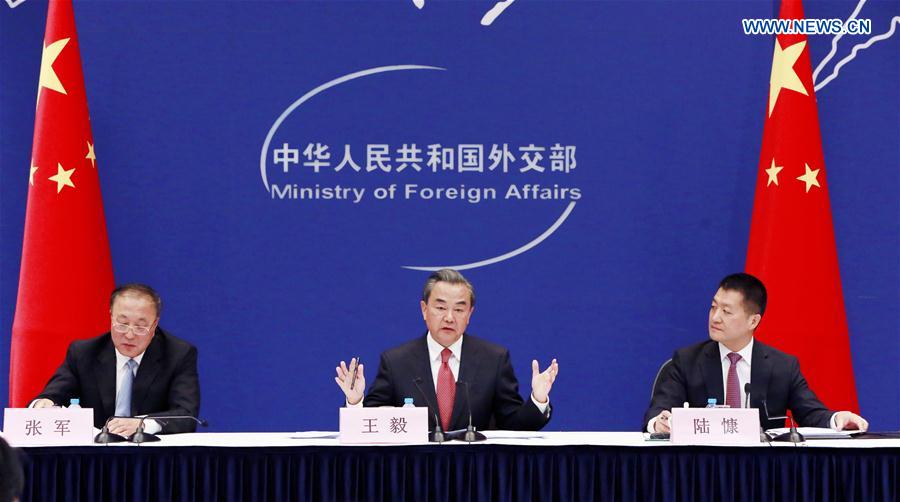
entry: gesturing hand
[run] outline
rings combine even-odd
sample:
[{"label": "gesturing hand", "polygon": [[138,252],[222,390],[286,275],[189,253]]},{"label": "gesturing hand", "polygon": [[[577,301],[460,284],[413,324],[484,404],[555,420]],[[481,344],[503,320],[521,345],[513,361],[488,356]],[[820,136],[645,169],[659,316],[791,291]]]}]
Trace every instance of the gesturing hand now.
[{"label": "gesturing hand", "polygon": [[542,403],[548,402],[549,397],[549,393],[557,376],[559,367],[556,359],[553,359],[549,367],[544,372],[540,372],[539,368],[539,364],[537,360],[532,360],[532,395],[537,402]]},{"label": "gesturing hand", "polygon": [[[336,367],[337,376],[335,377],[335,381],[344,393],[348,404],[355,405],[359,403],[362,399],[365,387],[364,364],[359,364],[357,369],[357,358],[351,358],[349,369],[343,360],[340,362],[340,366]],[[356,379],[351,388],[351,383],[353,375],[354,369],[356,369]]]}]

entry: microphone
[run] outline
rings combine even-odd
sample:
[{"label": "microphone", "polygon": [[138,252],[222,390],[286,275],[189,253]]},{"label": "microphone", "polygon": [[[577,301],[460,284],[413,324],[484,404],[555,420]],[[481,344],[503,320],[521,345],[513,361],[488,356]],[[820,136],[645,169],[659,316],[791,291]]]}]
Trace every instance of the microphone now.
[{"label": "microphone", "polygon": [[790,419],[790,431],[776,436],[771,439],[773,441],[777,441],[797,443],[804,442],[805,438],[797,430],[796,425],[792,417],[793,416],[777,416],[773,417],[769,415],[766,400],[762,400],[762,402],[767,420]]},{"label": "microphone", "polygon": [[111,420],[117,418],[133,418],[131,417],[110,416],[106,421],[103,426],[100,433],[95,436],[94,443],[100,444],[117,443],[126,441],[126,438],[117,434],[110,433],[109,430],[108,425]]},{"label": "microphone", "polygon": [[189,419],[193,420],[204,427],[208,427],[208,421],[189,415],[161,415],[155,416],[151,414],[140,417],[140,421],[134,434],[127,441],[137,444],[148,442],[154,442],[162,440],[157,435],[144,432],[144,421],[147,419],[154,419],[164,426],[170,419]]},{"label": "microphone", "polygon": [[456,383],[464,385],[466,396],[466,403],[468,415],[468,425],[463,439],[468,443],[486,440],[486,437],[483,433],[477,432],[473,424],[472,410],[470,398],[469,386],[468,382],[460,381]]},{"label": "microphone", "polygon": [[432,407],[429,399],[421,386],[422,380],[420,377],[414,377],[413,382],[425,401],[428,408],[432,413],[435,420],[435,430],[430,434],[429,441],[434,442],[443,443],[445,440],[445,436],[438,416],[436,412],[436,408]]},{"label": "microphone", "polygon": [[[750,382],[746,382],[744,387],[745,395],[745,408],[750,408],[750,404],[751,386]],[[763,427],[761,422],[759,431],[760,437],[760,442],[766,443],[770,441],[769,437],[766,435]]]}]

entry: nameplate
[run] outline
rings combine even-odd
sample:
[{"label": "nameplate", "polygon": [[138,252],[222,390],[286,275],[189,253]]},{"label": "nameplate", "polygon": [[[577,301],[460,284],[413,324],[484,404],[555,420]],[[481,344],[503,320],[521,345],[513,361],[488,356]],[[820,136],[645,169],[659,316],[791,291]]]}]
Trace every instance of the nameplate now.
[{"label": "nameplate", "polygon": [[345,407],[340,409],[339,442],[347,444],[395,444],[428,443],[428,407],[409,408],[395,407],[375,407],[349,408]]},{"label": "nameplate", "polygon": [[671,433],[670,437],[673,444],[688,445],[748,445],[760,443],[760,426],[758,409],[752,408],[673,408],[671,419]]},{"label": "nameplate", "polygon": [[38,409],[22,408],[6,408],[4,412],[4,436],[9,443],[14,446],[62,446],[89,445],[93,444],[94,431],[93,426],[94,417],[92,408],[42,408]]}]

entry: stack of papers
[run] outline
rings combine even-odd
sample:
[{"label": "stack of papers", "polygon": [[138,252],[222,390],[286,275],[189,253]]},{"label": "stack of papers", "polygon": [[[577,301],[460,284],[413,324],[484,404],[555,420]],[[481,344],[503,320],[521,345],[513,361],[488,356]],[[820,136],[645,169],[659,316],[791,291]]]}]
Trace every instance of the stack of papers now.
[{"label": "stack of papers", "polygon": [[[840,431],[836,431],[830,428],[804,427],[800,427],[796,430],[807,439],[849,439],[854,435],[862,433],[862,431],[854,430]],[[766,434],[772,438],[782,434],[791,432],[789,428],[767,429]]]}]

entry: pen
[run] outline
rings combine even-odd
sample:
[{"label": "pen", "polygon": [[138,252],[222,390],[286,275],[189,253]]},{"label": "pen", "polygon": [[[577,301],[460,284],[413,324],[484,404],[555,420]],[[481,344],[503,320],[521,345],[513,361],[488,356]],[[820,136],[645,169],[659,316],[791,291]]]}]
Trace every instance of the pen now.
[{"label": "pen", "polygon": [[353,390],[355,383],[357,375],[357,373],[359,365],[359,356],[355,357],[357,358],[354,358],[355,363],[353,367],[351,378],[350,390]]}]

